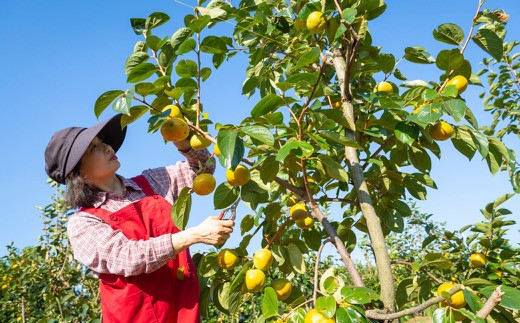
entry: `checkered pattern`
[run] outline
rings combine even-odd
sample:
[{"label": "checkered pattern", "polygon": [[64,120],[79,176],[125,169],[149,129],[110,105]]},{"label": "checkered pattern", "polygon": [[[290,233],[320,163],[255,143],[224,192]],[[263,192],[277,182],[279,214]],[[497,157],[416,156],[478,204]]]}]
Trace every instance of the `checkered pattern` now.
[{"label": "checkered pattern", "polygon": [[[128,239],[120,230],[115,230],[108,224],[97,217],[85,212],[77,212],[68,219],[67,232],[76,259],[89,268],[97,275],[107,273],[130,276],[153,272],[174,257],[170,234],[137,241]],[[199,163],[205,166],[204,172],[213,174],[215,167],[215,160],[206,149],[201,151],[191,150],[183,154],[187,160],[174,165],[146,170],[142,173],[156,193],[161,195],[169,202],[173,204],[182,188],[187,186],[191,187],[196,173],[199,169]],[[113,193],[99,192],[93,206],[114,212],[146,196],[137,184],[131,180],[118,175],[127,190],[122,196]],[[211,158],[210,165],[205,164]]]}]

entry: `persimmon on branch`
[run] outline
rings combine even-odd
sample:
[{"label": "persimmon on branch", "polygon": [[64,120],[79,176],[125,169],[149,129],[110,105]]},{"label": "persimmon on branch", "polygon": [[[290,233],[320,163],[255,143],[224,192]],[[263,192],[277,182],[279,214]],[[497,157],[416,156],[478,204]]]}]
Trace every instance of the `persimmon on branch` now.
[{"label": "persimmon on branch", "polygon": [[[476,25],[476,19],[477,19],[480,12],[481,8],[486,1],[487,0],[477,0],[479,1],[476,12],[472,20],[472,23],[467,37],[464,44],[461,49],[460,52],[462,54],[464,53],[466,49],[474,29]],[[439,89],[439,93],[443,91],[449,81],[450,77],[453,72],[453,70],[451,70],[448,74],[446,78],[443,83]]]}]

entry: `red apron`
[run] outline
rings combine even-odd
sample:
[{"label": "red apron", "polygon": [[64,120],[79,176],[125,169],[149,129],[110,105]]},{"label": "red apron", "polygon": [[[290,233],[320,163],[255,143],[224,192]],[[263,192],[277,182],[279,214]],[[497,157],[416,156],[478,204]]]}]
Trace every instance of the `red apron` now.
[{"label": "red apron", "polygon": [[[200,323],[199,303],[199,286],[195,267],[187,248],[159,269],[151,273],[127,277],[113,274],[100,274],[99,279],[103,322],[147,322]],[[159,195],[155,194],[145,177],[141,175],[131,179],[141,187],[146,197],[115,212],[111,212],[100,208],[84,208],[80,210],[93,214],[109,224],[115,230],[121,230],[128,239],[137,240],[144,240],[166,234],[175,233],[180,231],[173,223],[170,216],[171,204]]]}]

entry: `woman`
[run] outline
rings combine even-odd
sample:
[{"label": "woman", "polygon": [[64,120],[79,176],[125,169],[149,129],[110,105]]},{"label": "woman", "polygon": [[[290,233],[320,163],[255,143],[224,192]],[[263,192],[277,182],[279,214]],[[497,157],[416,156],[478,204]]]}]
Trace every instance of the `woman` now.
[{"label": "woman", "polygon": [[117,115],[90,128],[70,127],[56,132],[52,137],[45,151],[46,172],[53,180],[66,185],[66,199],[68,204],[80,209],[68,219],[67,232],[76,259],[92,270],[99,278],[103,322],[201,322],[198,307],[199,288],[196,272],[188,247],[196,243],[215,245],[223,243],[233,231],[234,221],[209,217],[200,224],[182,231],[175,227],[170,216],[171,206],[183,187],[191,186],[200,165],[208,165],[202,170],[213,174],[215,162],[207,150],[198,151],[192,150],[187,140],[174,144],[187,160],[171,166],[145,170],[141,175],[131,178],[126,178],[116,173],[120,166],[116,153],[125,138],[126,128],[122,130],[120,125],[121,115]]}]

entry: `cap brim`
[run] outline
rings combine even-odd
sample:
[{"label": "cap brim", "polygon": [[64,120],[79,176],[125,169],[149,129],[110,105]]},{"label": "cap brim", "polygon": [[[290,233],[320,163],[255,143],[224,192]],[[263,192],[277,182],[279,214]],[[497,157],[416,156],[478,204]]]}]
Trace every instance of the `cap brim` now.
[{"label": "cap brim", "polygon": [[69,174],[76,166],[80,161],[85,152],[94,138],[98,136],[102,139],[104,143],[109,144],[116,153],[120,149],[126,135],[126,127],[121,130],[121,120],[122,114],[118,114],[112,118],[99,123],[89,128],[85,128],[81,133],[79,133],[71,148],[67,161],[65,172],[65,174]]}]

